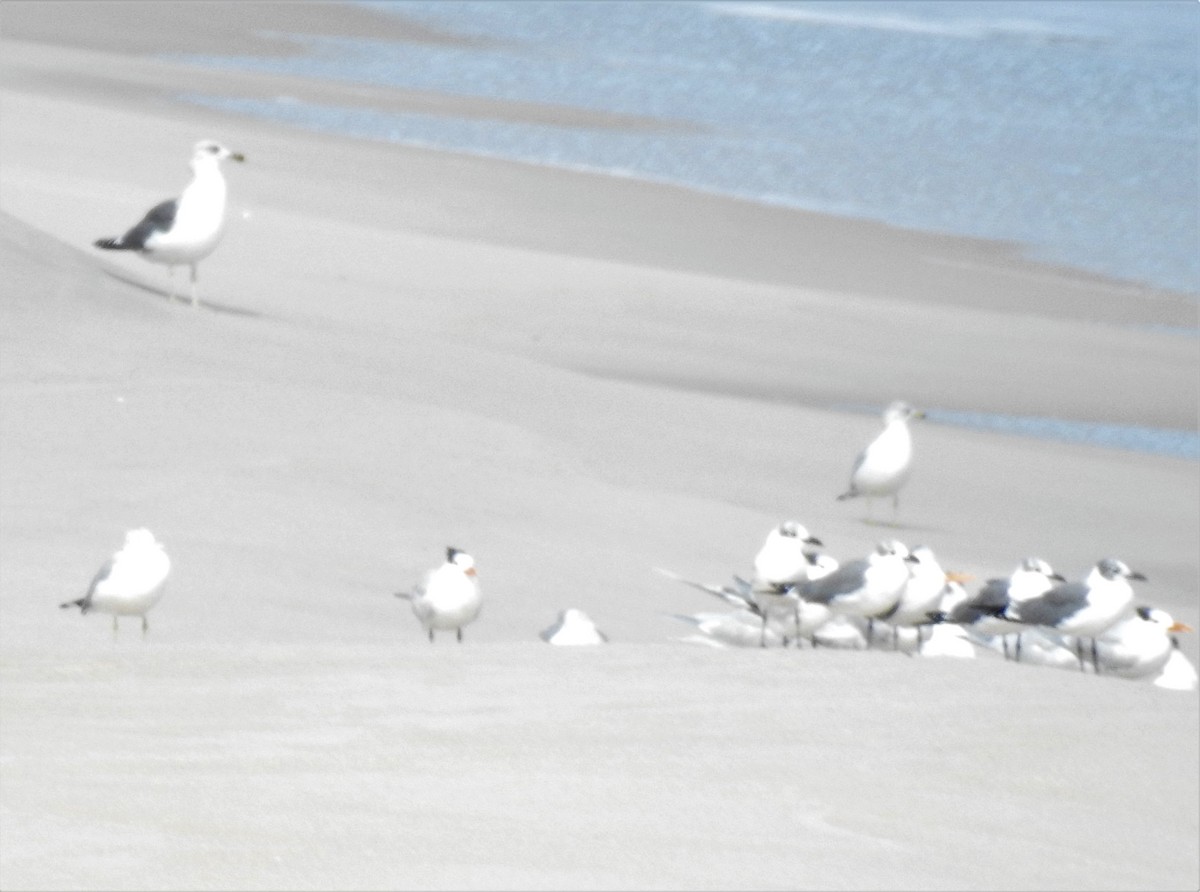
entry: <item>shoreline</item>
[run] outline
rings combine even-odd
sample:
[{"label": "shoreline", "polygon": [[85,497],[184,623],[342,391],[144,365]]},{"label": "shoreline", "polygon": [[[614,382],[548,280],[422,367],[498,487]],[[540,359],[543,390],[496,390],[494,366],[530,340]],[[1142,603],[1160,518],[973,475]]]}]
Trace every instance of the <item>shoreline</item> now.
[{"label": "shoreline", "polygon": [[[1200,399],[1197,341],[1140,325],[1184,313],[1182,303],[1097,298],[1082,279],[1043,278],[1002,248],[750,205],[670,187],[314,134],[177,104],[157,84],[200,75],[117,51],[126,25],[143,41],[247,42],[205,3],[97,3],[97,51],[0,39],[0,796],[0,884],[5,889],[746,889],[1193,889],[1200,880],[1200,696],[1139,681],[1014,662],[985,647],[966,659],[807,647],[718,649],[689,643],[679,618],[721,603],[656,571],[718,585],[748,572],[768,530],[793,517],[844,564],[889,538],[932,547],[945,570],[969,574],[971,591],[1035,554],[1075,581],[1108,555],[1142,573],[1133,596],[1199,628],[1200,462],[917,422],[913,475],[897,507],[837,501],[855,457],[881,423],[858,409],[904,398],[919,406],[1098,423],[1191,428]],[[200,306],[170,299],[167,271],[132,255],[94,249],[185,183],[190,148],[205,136],[247,156],[230,170],[226,235],[199,270]],[[137,621],[59,609],[79,597],[128,529],[148,527],[171,556],[171,578],[144,637]],[[441,633],[431,645],[400,592],[438,563],[451,545],[475,556],[485,606],[460,643]],[[538,636],[566,607],[584,610],[610,638],[605,647],[552,647]],[[325,5],[234,3],[262,14],[254,27],[325,25]],[[68,31],[83,27],[50,3],[29,10]],[[276,88],[250,76],[222,80],[230,91]],[[1200,661],[1200,636],[1183,634],[1180,653]]]},{"label": "shoreline", "polygon": [[[84,20],[53,24],[31,4],[18,0],[21,18],[6,23],[7,58],[0,69],[10,84],[37,92],[69,86],[73,95],[113,101],[125,108],[158,108],[176,115],[190,109],[239,130],[283,128],[332,142],[366,143],[411,155],[456,158],[461,162],[528,168],[533,179],[542,171],[563,178],[604,178],[631,196],[660,195],[662,205],[675,203],[682,193],[702,215],[695,229],[703,238],[682,256],[676,233],[662,232],[657,220],[670,211],[646,207],[638,239],[621,239],[608,233],[602,244],[586,244],[588,232],[575,228],[567,239],[525,229],[515,233],[481,228],[478,236],[545,250],[583,250],[590,256],[700,271],[735,278],[929,302],[961,302],[977,279],[984,279],[989,309],[1126,324],[1162,324],[1192,331],[1200,328],[1200,297],[1032,257],[1033,248],[1018,243],[899,227],[869,218],[850,217],[712,191],[646,177],[513,160],[476,153],[411,146],[376,138],[346,136],[175,98],[172,93],[194,92],[199,77],[205,96],[265,99],[286,96],[316,104],[530,123],[558,122],[567,126],[677,129],[679,122],[603,114],[567,107],[481,99],[250,71],[196,66],[150,55],[168,33],[176,35],[178,54],[214,49],[203,22],[189,6],[172,13],[180,26],[146,26],[115,54],[108,33],[122,21],[108,16],[104,28],[94,29]],[[223,30],[221,50],[232,55],[267,54],[283,40],[258,37],[261,31],[310,35],[369,37],[378,26],[393,40],[456,40],[403,19],[358,7],[343,21],[338,4],[310,3],[304,15],[294,15],[288,4],[256,3],[261,21],[258,30]],[[885,250],[853,271],[824,259],[835,246],[867,239]],[[45,68],[48,43],[24,43],[22,38],[46,40],[56,34],[54,76]],[[754,247],[731,244],[752,225]],[[968,301],[980,306],[983,296],[974,293]],[[100,69],[103,77],[83,73]]]}]

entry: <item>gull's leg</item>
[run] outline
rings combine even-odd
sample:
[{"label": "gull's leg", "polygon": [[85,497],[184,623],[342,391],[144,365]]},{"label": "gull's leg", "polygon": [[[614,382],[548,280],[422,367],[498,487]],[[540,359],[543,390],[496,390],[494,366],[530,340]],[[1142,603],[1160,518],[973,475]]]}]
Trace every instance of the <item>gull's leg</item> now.
[{"label": "gull's leg", "polygon": [[142,618],[142,630],[143,638],[145,638],[148,630],[148,622],[147,618],[143,613]]},{"label": "gull's leg", "polygon": [[118,635],[118,617],[115,613],[113,616],[113,633],[114,643],[117,639]]},{"label": "gull's leg", "polygon": [[1093,664],[1095,674],[1100,674],[1100,669],[1098,661],[1098,646],[1095,636],[1091,640],[1091,653]]},{"label": "gull's leg", "polygon": [[767,611],[764,609],[762,612],[762,622],[760,630],[760,647],[766,648]]},{"label": "gull's leg", "polygon": [[456,631],[456,636],[458,643],[461,643],[463,639],[463,634],[462,629],[460,626]]},{"label": "gull's leg", "polygon": [[434,642],[434,631],[431,625],[428,630],[428,638],[431,644]]},{"label": "gull's leg", "polygon": [[193,307],[198,307],[197,288],[197,264],[193,263],[190,266],[191,298],[191,303]]},{"label": "gull's leg", "polygon": [[1082,638],[1077,637],[1076,642],[1076,654],[1078,659],[1081,672],[1086,672],[1084,653]]}]

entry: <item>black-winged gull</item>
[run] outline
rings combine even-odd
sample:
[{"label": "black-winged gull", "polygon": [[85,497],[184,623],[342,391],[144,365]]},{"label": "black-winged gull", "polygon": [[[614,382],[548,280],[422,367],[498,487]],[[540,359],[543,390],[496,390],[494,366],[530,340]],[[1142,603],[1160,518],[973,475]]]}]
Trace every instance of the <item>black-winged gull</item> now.
[{"label": "black-winged gull", "polygon": [[219,242],[224,229],[227,188],[221,168],[223,160],[245,161],[242,154],[233,152],[213,140],[205,139],[195,145],[190,165],[193,177],[179,197],[162,202],[150,210],[141,221],[120,237],[99,239],[93,244],[100,249],[135,251],[147,261],[167,265],[171,279],[171,299],[175,298],[173,271],[175,266],[186,264],[190,269],[192,307],[198,306],[197,287],[197,263],[212,253]]},{"label": "black-winged gull", "polygon": [[1129,612],[1134,598],[1130,580],[1143,580],[1147,578],[1116,558],[1106,558],[1099,561],[1083,581],[1064,583],[1054,586],[1041,595],[1018,602],[1011,602],[1001,614],[1002,618],[1027,625],[1041,627],[1055,634],[1075,636],[1080,669],[1085,669],[1083,638],[1092,638],[1093,665],[1096,666],[1096,638]]}]

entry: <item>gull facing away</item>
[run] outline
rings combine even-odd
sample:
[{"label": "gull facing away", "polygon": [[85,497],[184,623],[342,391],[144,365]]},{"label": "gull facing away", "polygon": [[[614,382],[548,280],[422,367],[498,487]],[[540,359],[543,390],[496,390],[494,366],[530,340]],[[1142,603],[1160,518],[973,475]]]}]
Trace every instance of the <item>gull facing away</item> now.
[{"label": "gull facing away", "polygon": [[1099,561],[1082,582],[1062,583],[1054,586],[1041,595],[1018,602],[1012,602],[999,614],[1004,619],[1030,626],[1037,626],[1055,634],[1074,636],[1081,671],[1085,670],[1083,639],[1092,639],[1092,659],[1094,668],[1099,671],[1096,638],[1110,628],[1129,611],[1133,601],[1133,591],[1129,580],[1146,580],[1145,576],[1115,558],[1106,558]]},{"label": "gull facing away", "polygon": [[220,164],[228,158],[242,163],[244,156],[206,138],[195,145],[190,165],[193,177],[179,197],[162,202],[150,210],[141,221],[120,237],[99,239],[93,244],[100,249],[135,251],[147,261],[166,265],[171,278],[171,300],[175,299],[173,271],[176,265],[186,264],[190,267],[191,305],[197,307],[197,265],[217,247],[224,229],[227,188]]},{"label": "gull facing away", "polygon": [[898,514],[899,492],[909,478],[913,454],[912,438],[908,423],[910,419],[922,419],[926,414],[903,401],[894,401],[886,408],[882,415],[884,426],[879,435],[861,451],[852,467],[848,489],[837,497],[838,502],[864,496],[868,503],[868,521],[875,498],[891,496],[893,501],[893,515]]},{"label": "gull facing away", "polygon": [[141,616],[143,637],[149,628],[146,614],[163,596],[171,564],[163,546],[148,529],[141,528],[127,531],[123,546],[97,572],[83,598],[61,604],[61,608],[79,607],[83,615],[93,611],[112,614],[114,639],[118,631],[118,617],[123,616]]},{"label": "gull facing away", "polygon": [[482,606],[482,598],[474,560],[470,555],[453,547],[448,547],[444,564],[427,573],[422,581],[410,592],[397,592],[396,596],[411,601],[413,612],[426,630],[430,643],[434,642],[435,630],[455,632],[458,643],[463,641],[463,628],[479,616]]},{"label": "gull facing away", "polygon": [[583,646],[604,644],[609,640],[606,634],[599,630],[593,621],[584,611],[574,608],[568,608],[561,611],[556,622],[539,633],[542,640],[557,646]]}]

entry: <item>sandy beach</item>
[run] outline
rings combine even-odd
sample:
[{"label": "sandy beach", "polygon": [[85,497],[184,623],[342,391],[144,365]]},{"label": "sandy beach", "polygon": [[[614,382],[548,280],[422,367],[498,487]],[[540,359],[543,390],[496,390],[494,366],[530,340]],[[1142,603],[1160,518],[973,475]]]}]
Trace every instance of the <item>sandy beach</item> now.
[{"label": "sandy beach", "polygon": [[[798,518],[842,561],[863,555],[882,537],[932,545],[944,566],[986,580],[1037,553],[1073,580],[1110,555],[1146,574],[1137,598],[1200,627],[1200,466],[1194,461],[919,422],[915,468],[895,523],[864,523],[865,505],[834,500],[879,418],[850,408],[904,398],[921,407],[1196,430],[1200,391],[1196,298],[1028,261],[1013,247],[761,206],[659,185],[315,134],[183,104],[182,89],[472,115],[484,120],[556,119],[590,127],[673,127],[669,122],[195,68],[154,58],[157,52],[294,52],[279,33],[455,39],[371,10],[323,3],[4,3],[0,28],[0,888],[17,889],[1196,889],[1200,884],[1200,696],[1141,683],[1009,662],[985,650],[974,661],[812,649],[715,649],[679,642],[689,629],[670,615],[719,609],[717,601],[653,572],[657,566],[713,584],[745,571],[770,527]],[[231,168],[228,231],[200,269],[201,307],[169,300],[167,272],[134,256],[93,249],[185,184],[191,145],[207,136],[247,155]],[[129,619],[114,642],[108,617],[63,611],[130,529],[145,525],[168,547],[174,570],[145,638]],[[486,604],[460,646],[446,635],[431,646],[398,592],[439,562],[448,544],[475,555]],[[604,648],[552,648],[537,637],[564,607],[583,608],[612,639]],[[1181,649],[1197,663],[1196,634]]]}]

